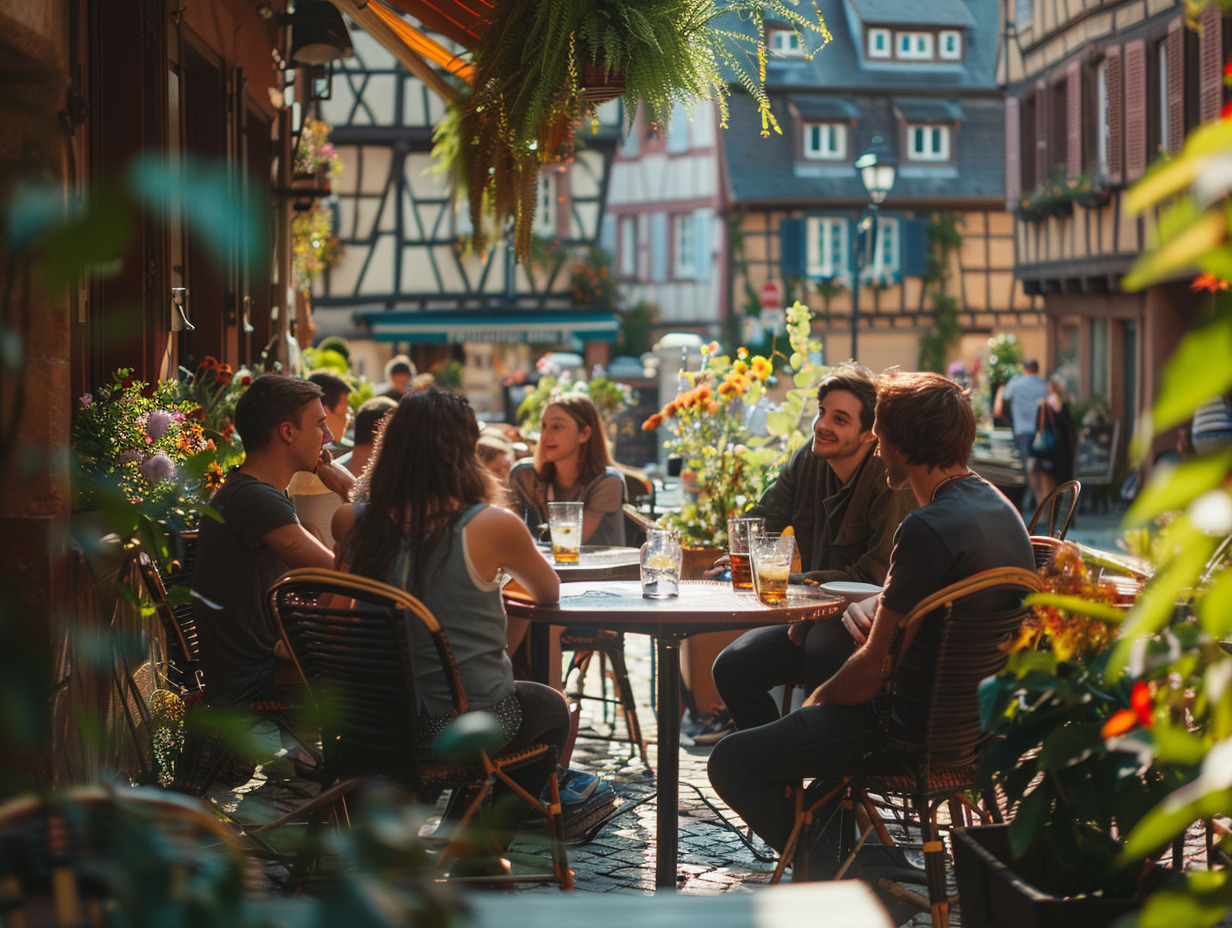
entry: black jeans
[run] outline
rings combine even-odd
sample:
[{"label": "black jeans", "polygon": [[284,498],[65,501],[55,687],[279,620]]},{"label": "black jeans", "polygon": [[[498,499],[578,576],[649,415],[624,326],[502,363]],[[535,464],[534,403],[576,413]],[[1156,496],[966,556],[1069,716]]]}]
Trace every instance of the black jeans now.
[{"label": "black jeans", "polygon": [[771,723],[780,717],[779,707],[768,693],[775,686],[803,683],[810,692],[834,674],[856,649],[856,641],[837,618],[813,624],[809,630],[803,646],[794,644],[788,637],[788,626],[780,625],[751,630],[724,649],[713,664],[713,677],[717,688],[737,727],[744,730]]},{"label": "black jeans", "polygon": [[[720,798],[775,850],[782,852],[793,825],[795,800],[788,796],[785,788],[801,779],[816,778],[812,793],[834,787],[842,776],[884,768],[877,761],[885,736],[870,703],[859,706],[821,706],[801,708],[771,723],[731,734],[716,744],[708,761],[709,778]],[[823,856],[837,867],[836,837],[829,846],[819,841],[812,851],[815,857]],[[837,796],[830,805],[818,811],[823,824],[832,818],[840,803]]]}]

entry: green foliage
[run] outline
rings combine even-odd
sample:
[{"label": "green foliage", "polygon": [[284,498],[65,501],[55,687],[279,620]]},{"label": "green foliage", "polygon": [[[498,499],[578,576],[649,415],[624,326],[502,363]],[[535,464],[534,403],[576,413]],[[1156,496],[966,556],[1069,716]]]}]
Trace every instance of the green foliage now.
[{"label": "green foliage", "polygon": [[605,308],[613,306],[618,301],[618,289],[611,272],[612,259],[610,253],[598,246],[592,246],[587,251],[585,257],[575,262],[570,275],[570,284],[573,304]]},{"label": "green foliage", "polygon": [[[492,26],[475,53],[475,69],[471,92],[460,95],[436,130],[433,154],[448,175],[457,196],[467,195],[477,247],[482,250],[492,233],[514,219],[516,254],[527,260],[535,209],[535,192],[540,164],[564,160],[571,154],[575,124],[595,108],[585,95],[584,72],[587,66],[600,69],[605,78],[623,80],[630,127],[641,107],[647,124],[668,125],[677,104],[690,108],[699,100],[717,100],[725,127],[730,76],[757,101],[764,135],[779,131],[764,86],[765,39],[764,18],[767,12],[799,33],[812,32],[822,37],[822,46],[832,38],[818,12],[815,19],[798,11],[792,0],[555,0],[542,3],[513,0],[496,6]],[[751,31],[722,28],[718,21],[728,14],[736,14],[732,26],[749,23]],[[751,75],[745,59],[756,53],[760,72]]]},{"label": "green foliage", "polygon": [[659,309],[656,304],[642,300],[632,307],[620,311],[621,318],[620,329],[613,350],[614,355],[638,357],[651,350],[652,344],[651,336],[654,324],[659,316]]},{"label": "green foliage", "polygon": [[1004,383],[1023,370],[1023,351],[1018,335],[1011,333],[996,333],[987,340],[988,355],[984,374],[990,383],[997,384]]},{"label": "green foliage", "polygon": [[919,369],[941,373],[947,369],[949,350],[960,341],[962,333],[958,320],[958,299],[948,293],[951,259],[954,251],[961,246],[962,238],[958,228],[962,220],[960,216],[950,213],[941,213],[932,217],[926,232],[928,250],[925,282],[932,285],[928,292],[933,305],[935,324],[921,339],[919,358]]},{"label": "green foliage", "polygon": [[351,353],[351,349],[348,341],[344,338],[340,336],[328,336],[317,345],[317,350],[324,352],[332,352],[340,356],[349,364]]},{"label": "green foliage", "polygon": [[704,348],[700,371],[684,373],[689,386],[641,425],[646,432],[668,424],[672,433],[663,444],[668,453],[682,456],[682,477],[687,474],[686,487],[697,490],[679,511],[659,520],[677,531],[686,547],[726,546],[726,519],[748,509],[776,477],[782,465],[807,439],[800,425],[810,394],[826,370],[811,364],[810,354],[820,350],[820,344],[811,338],[811,312],[798,301],[788,311],[788,330],[792,354],[785,359],[792,370],[793,384],[781,406],[766,414],[766,437],[751,434],[746,423],[747,410],[762,400],[774,367],[768,358],[738,348],[735,360],[721,353],[717,342]]}]

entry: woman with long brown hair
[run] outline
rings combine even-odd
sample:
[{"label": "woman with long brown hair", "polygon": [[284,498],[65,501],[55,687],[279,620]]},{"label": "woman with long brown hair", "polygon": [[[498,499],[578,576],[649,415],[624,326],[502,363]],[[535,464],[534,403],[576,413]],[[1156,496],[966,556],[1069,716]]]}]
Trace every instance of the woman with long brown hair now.
[{"label": "woman with long brown hair", "polygon": [[532,461],[519,462],[512,470],[510,481],[514,506],[524,509],[528,520],[540,524],[548,522],[547,502],[552,501],[580,501],[584,503],[583,542],[592,545],[624,545],[624,478],[613,465],[603,425],[593,402],[584,393],[566,393],[553,398],[544,410],[539,441]]},{"label": "woman with long brown hair", "polygon": [[[491,712],[499,719],[508,748],[544,741],[563,750],[569,729],[568,708],[562,696],[547,686],[514,680],[506,646],[506,619],[500,592],[501,571],[510,574],[537,602],[552,602],[558,597],[559,577],[536,548],[528,529],[515,514],[489,504],[500,494],[494,478],[479,461],[476,448],[480,428],[465,398],[443,390],[429,389],[405,395],[386,421],[371,469],[368,502],[344,505],[333,522],[341,566],[351,572],[406,589],[432,611],[448,635],[470,707]],[[429,744],[452,720],[452,702],[446,680],[428,636],[413,626],[411,644],[419,691],[421,729]],[[539,795],[551,769],[550,762],[520,767],[512,776],[532,795]],[[493,795],[498,802],[509,791],[498,784]]]}]

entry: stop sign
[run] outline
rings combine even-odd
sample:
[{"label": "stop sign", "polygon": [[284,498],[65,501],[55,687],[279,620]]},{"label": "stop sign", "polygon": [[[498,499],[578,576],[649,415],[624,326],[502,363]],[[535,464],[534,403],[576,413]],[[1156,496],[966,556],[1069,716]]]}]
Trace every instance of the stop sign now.
[{"label": "stop sign", "polygon": [[760,293],[761,306],[765,309],[776,309],[780,308],[781,302],[781,292],[779,287],[775,281],[770,278],[762,287]]}]

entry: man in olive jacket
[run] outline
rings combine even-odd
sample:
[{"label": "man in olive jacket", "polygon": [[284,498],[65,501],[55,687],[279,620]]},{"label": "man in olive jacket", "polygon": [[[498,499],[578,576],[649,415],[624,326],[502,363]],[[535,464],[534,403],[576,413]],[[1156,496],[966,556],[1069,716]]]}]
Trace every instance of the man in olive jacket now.
[{"label": "man in olive jacket", "polygon": [[[875,383],[858,368],[843,368],[825,377],[818,388],[818,415],[813,424],[813,442],[794,453],[777,480],[747,514],[765,517],[767,533],[781,532],[788,524],[794,528],[805,578],[819,582],[852,581],[881,586],[887,573],[894,534],[905,515],[917,506],[910,490],[890,490],[883,461],[873,453],[876,443],[872,433],[876,396]],[[775,721],[780,713],[768,691],[777,685],[803,683],[813,689],[830,676],[855,649],[856,643],[839,622],[782,624],[750,631],[724,649],[714,664],[713,675],[719,693],[739,730]]]}]

